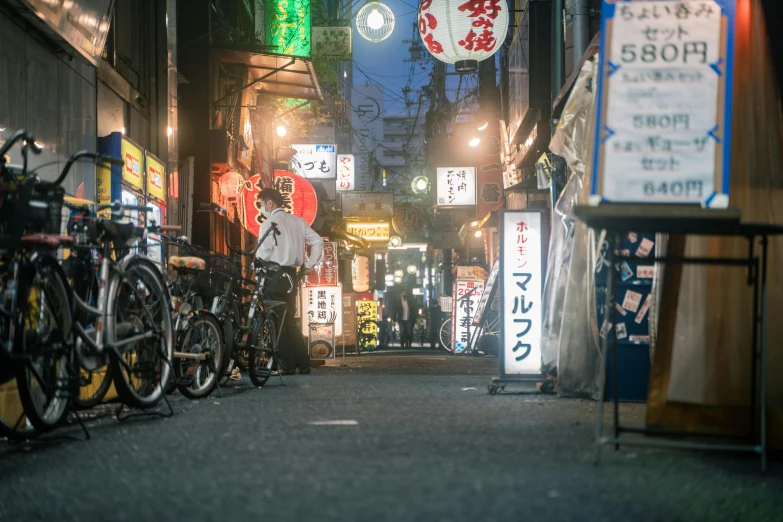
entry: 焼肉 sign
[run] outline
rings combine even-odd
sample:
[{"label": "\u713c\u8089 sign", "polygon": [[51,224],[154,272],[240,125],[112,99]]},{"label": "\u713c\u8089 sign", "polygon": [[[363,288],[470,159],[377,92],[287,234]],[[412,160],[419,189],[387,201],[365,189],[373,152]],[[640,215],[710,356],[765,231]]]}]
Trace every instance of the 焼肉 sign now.
[{"label": "\u713c\u8089 sign", "polygon": [[528,210],[524,211],[501,211],[500,216],[501,250],[500,259],[501,339],[501,375],[533,375],[541,373],[542,298],[543,282],[543,252],[544,224],[541,211]]},{"label": "\u713c\u8089 sign", "polygon": [[734,55],[734,35],[736,0],[695,0],[691,1],[635,0],[620,2],[603,0],[600,63],[597,97],[598,106],[593,158],[592,202],[698,203],[714,207],[728,207]]},{"label": "\u713c\u8089 sign", "polygon": [[444,168],[437,168],[436,175],[437,184],[437,205],[445,207],[472,206],[476,204],[476,171],[475,167],[448,167]]}]

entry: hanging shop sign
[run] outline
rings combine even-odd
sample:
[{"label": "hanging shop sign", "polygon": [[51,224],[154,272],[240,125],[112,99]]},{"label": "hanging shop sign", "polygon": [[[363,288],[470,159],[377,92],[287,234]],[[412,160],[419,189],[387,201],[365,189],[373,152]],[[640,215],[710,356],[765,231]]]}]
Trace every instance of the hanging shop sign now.
[{"label": "hanging shop sign", "polygon": [[600,68],[597,96],[598,106],[592,170],[591,202],[698,203],[713,207],[728,207],[732,114],[736,0],[702,0],[688,1],[635,0],[620,2],[602,0]]},{"label": "hanging shop sign", "polygon": [[[338,286],[338,281],[337,244],[328,240],[328,238],[324,238],[323,249],[323,254],[320,261],[307,275],[305,279],[305,284],[307,287]],[[310,249],[308,244],[306,247],[306,254],[309,259]]]},{"label": "hanging shop sign", "polygon": [[351,191],[355,190],[355,159],[353,154],[337,154],[337,171],[336,190],[341,191]]},{"label": "hanging shop sign", "polygon": [[332,144],[293,144],[289,146],[297,151],[291,160],[292,165],[298,174],[309,179],[336,179],[336,146]]},{"label": "hanging shop sign", "polygon": [[508,8],[505,0],[421,0],[418,12],[418,27],[419,33],[428,51],[438,60],[455,65],[456,72],[469,72],[477,70],[479,61],[489,58],[497,51],[505,40],[508,27]]},{"label": "hanging shop sign", "polygon": [[462,353],[467,349],[469,342],[477,327],[473,325],[473,320],[476,314],[484,285],[484,281],[472,281],[458,280],[453,283],[453,294],[455,297],[452,301],[452,339],[453,344],[452,351],[455,353]]},{"label": "hanging shop sign", "polygon": [[441,207],[460,207],[476,205],[476,169],[473,167],[446,167],[442,168],[437,168],[436,174],[437,186],[437,205]]},{"label": "hanging shop sign", "polygon": [[370,285],[369,258],[365,256],[357,256],[353,259],[352,266],[352,281],[354,292],[364,292],[369,291]]},{"label": "hanging shop sign", "polygon": [[545,237],[543,211],[526,210],[524,211],[500,211],[501,239],[500,270],[501,328],[501,375],[532,375],[541,373],[542,296],[543,286],[543,242]]},{"label": "hanging shop sign", "polygon": [[360,218],[364,217],[379,218],[393,218],[394,206],[394,197],[393,193],[353,192],[340,194],[342,218]]},{"label": "hanging shop sign", "polygon": [[348,26],[340,26],[336,27],[312,27],[312,45],[313,51],[319,55],[328,57],[337,60],[351,60],[352,54],[352,27]]},{"label": "hanging shop sign", "polygon": [[369,242],[381,242],[385,243],[389,241],[390,237],[390,224],[381,222],[375,223],[357,223],[349,222],[346,226],[346,230],[349,234],[353,234],[363,238]]},{"label": "hanging shop sign", "polygon": [[302,322],[302,333],[308,340],[310,356],[315,359],[333,359],[335,355],[335,336],[342,336],[342,323],[343,319],[342,302],[342,289],[340,285],[331,287],[303,287],[302,292],[301,314]]},{"label": "hanging shop sign", "polygon": [[423,212],[419,207],[409,203],[404,203],[395,206],[392,222],[395,231],[400,235],[405,237],[410,236],[421,236],[426,222],[426,218]]},{"label": "hanging shop sign", "polygon": [[[357,300],[357,315],[358,333],[363,339],[371,344],[378,345],[378,332],[377,321],[379,320],[378,311],[378,303],[374,300]],[[357,299],[360,297],[357,294]]]},{"label": "hanging shop sign", "polygon": [[122,181],[139,190],[143,190],[144,186],[143,181],[143,153],[141,149],[128,139],[123,137],[121,141],[121,154],[124,162],[124,166],[122,170]]},{"label": "hanging shop sign", "polygon": [[[317,213],[318,203],[315,191],[312,185],[307,179],[286,171],[274,170],[274,187],[282,194],[284,202],[282,207],[286,212],[303,218],[308,225],[312,225]],[[242,217],[245,228],[254,235],[258,236],[263,217],[260,211],[260,202],[257,197],[263,187],[261,175],[254,175],[246,180],[242,187],[241,201],[243,202],[243,210]]]},{"label": "hanging shop sign", "polygon": [[272,0],[265,3],[266,37],[266,43],[271,53],[302,57],[309,57],[311,52],[311,11],[310,0]]},{"label": "hanging shop sign", "polygon": [[166,202],[166,177],[165,168],[161,162],[152,154],[145,152],[145,159],[147,183],[147,195],[157,201]]},{"label": "hanging shop sign", "polygon": [[480,298],[473,321],[472,321],[474,325],[480,325],[484,315],[487,305],[494,296],[497,288],[497,281],[500,267],[499,260],[496,260],[492,268]]}]

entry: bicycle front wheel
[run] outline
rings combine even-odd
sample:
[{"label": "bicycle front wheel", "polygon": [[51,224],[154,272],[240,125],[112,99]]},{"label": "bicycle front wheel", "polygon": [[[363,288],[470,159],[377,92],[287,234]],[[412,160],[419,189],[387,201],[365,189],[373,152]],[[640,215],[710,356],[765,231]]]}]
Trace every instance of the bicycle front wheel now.
[{"label": "bicycle front wheel", "polygon": [[256,386],[261,387],[265,385],[271,375],[274,354],[277,340],[276,331],[276,322],[272,316],[267,316],[262,320],[256,320],[251,331],[251,340],[254,344],[253,348],[249,350],[248,371],[251,381]]},{"label": "bicycle front wheel", "polygon": [[448,318],[443,324],[440,329],[440,336],[439,336],[442,347],[450,352],[453,351],[452,344],[452,319]]},{"label": "bicycle front wheel", "polygon": [[164,388],[169,379],[173,349],[173,335],[169,295],[154,264],[142,258],[138,258],[131,261],[120,275],[115,275],[112,279],[108,295],[109,309],[107,315],[107,339],[111,349],[115,388],[120,399],[129,406],[142,409],[153,407],[163,396]]},{"label": "bicycle front wheel", "polygon": [[180,393],[191,399],[198,399],[209,395],[215,388],[219,377],[224,371],[224,359],[228,362],[222,337],[223,333],[219,323],[213,316],[205,314],[192,319],[192,324],[182,335],[178,348],[179,352],[200,356],[205,355],[206,359],[175,358],[173,365]]},{"label": "bicycle front wheel", "polygon": [[16,349],[21,356],[16,375],[19,397],[29,420],[40,433],[51,431],[63,421],[70,409],[78,381],[75,376],[74,353],[69,343],[72,325],[71,302],[65,277],[56,260],[51,256],[35,254],[29,268],[34,271],[20,287],[19,311],[15,339]]}]

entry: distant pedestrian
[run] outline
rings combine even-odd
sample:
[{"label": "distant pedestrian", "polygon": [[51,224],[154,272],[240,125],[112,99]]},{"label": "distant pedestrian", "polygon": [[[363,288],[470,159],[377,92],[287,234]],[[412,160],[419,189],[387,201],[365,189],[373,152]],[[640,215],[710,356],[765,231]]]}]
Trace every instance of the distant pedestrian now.
[{"label": "distant pedestrian", "polygon": [[411,348],[413,333],[413,328],[416,318],[415,303],[409,302],[407,298],[407,291],[403,290],[400,294],[400,303],[397,309],[397,322],[400,327],[400,336],[401,348]]}]

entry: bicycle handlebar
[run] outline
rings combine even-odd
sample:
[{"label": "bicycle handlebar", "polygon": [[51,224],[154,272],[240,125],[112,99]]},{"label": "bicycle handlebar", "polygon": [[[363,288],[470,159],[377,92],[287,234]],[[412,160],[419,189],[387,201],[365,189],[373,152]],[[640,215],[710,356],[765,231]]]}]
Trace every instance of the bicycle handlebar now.
[{"label": "bicycle handlebar", "polygon": [[44,187],[50,187],[59,186],[65,179],[74,163],[83,158],[91,158],[96,164],[101,163],[108,163],[117,166],[124,166],[124,161],[120,159],[97,153],[82,150],[69,157],[65,166],[59,175],[57,179],[51,182],[43,182],[40,184]]},{"label": "bicycle handlebar", "polygon": [[7,154],[7,153],[18,141],[23,140],[34,154],[39,154],[42,152],[42,148],[35,141],[34,137],[26,132],[26,131],[22,129],[16,131],[3,145],[0,149],[0,158]]}]

